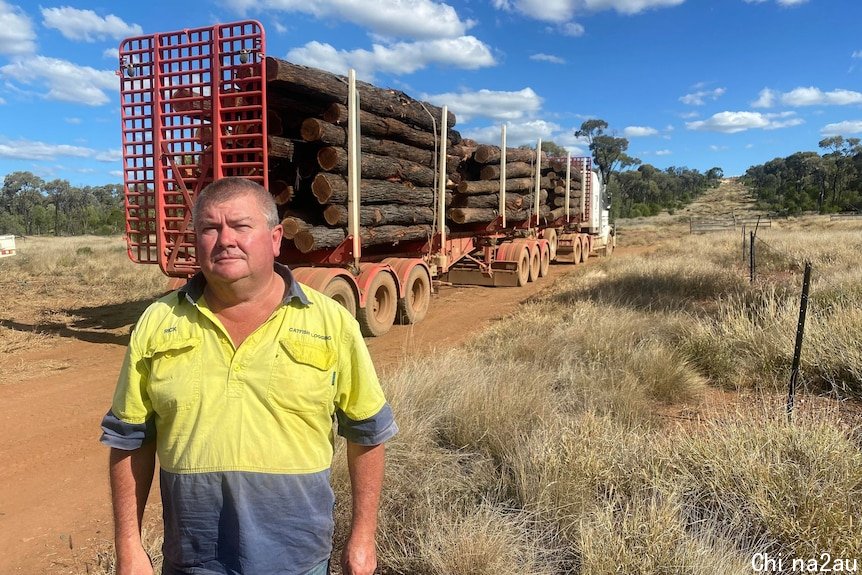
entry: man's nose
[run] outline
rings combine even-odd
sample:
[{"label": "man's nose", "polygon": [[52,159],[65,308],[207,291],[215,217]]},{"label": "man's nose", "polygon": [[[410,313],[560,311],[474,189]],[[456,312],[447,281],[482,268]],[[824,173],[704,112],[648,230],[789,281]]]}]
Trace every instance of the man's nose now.
[{"label": "man's nose", "polygon": [[222,226],[218,231],[218,238],[217,236],[218,245],[223,246],[230,246],[235,245],[236,236],[233,230],[228,226]]}]

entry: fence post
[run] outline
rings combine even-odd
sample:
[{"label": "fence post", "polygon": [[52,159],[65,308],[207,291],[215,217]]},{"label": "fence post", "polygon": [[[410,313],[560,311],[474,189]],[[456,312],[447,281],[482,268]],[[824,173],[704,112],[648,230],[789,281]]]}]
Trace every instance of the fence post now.
[{"label": "fence post", "polygon": [[792,415],[794,404],[796,388],[799,374],[799,366],[803,341],[805,322],[807,310],[811,271],[812,267],[810,261],[806,261],[805,265],[799,316],[789,385],[787,403],[787,412],[788,422],[792,421]]},{"label": "fence post", "polygon": [[755,232],[751,231],[750,234],[749,253],[750,275],[750,283],[754,283],[756,262],[755,257],[755,241],[756,237]]},{"label": "fence post", "polygon": [[742,259],[743,263],[745,262],[747,250],[746,241],[746,225],[744,222],[742,225]]}]

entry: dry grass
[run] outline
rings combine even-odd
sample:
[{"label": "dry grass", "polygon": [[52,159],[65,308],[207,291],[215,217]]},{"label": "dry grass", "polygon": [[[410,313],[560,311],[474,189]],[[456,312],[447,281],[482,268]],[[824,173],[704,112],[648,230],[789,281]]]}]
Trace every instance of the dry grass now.
[{"label": "dry grass", "polygon": [[[472,340],[470,345],[406,363],[383,382],[402,431],[388,446],[386,483],[380,510],[380,556],[383,573],[421,575],[468,574],[749,574],[754,552],[810,559],[822,554],[862,560],[862,431],[848,423],[835,400],[799,401],[793,425],[786,423],[781,405],[783,383],[788,378],[799,294],[800,258],[815,261],[808,334],[803,355],[802,380],[811,391],[825,386],[852,396],[861,394],[862,282],[858,268],[859,231],[843,227],[808,234],[794,223],[761,234],[783,257],[763,258],[760,278],[749,285],[737,235],[679,236],[645,256],[606,261],[565,277],[551,290]],[[332,478],[337,497],[337,543],[343,541],[349,514],[349,482],[342,452],[336,455]],[[703,400],[718,395],[728,403],[727,416],[718,417]],[[744,401],[720,389],[747,388]]]},{"label": "dry grass", "polygon": [[0,385],[13,381],[10,367],[16,366],[14,381],[23,381],[44,373],[37,364],[21,359],[21,355],[49,347],[59,336],[76,337],[93,341],[105,341],[123,338],[146,304],[166,288],[167,282],[156,266],[143,266],[132,263],[126,256],[125,245],[120,237],[84,237],[69,238],[33,237],[17,241],[17,256],[0,259],[0,293],[4,294],[0,315]]}]

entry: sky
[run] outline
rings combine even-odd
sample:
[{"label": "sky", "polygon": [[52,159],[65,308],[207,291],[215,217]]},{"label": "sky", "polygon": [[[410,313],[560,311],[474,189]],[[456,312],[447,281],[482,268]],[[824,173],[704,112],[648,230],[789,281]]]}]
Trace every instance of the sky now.
[{"label": "sky", "polygon": [[0,177],[17,170],[30,171],[47,180],[61,178],[75,185],[101,185],[123,181],[118,86],[118,46],[124,38],[254,18],[264,24],[267,55],[344,74],[355,67],[358,79],[401,90],[414,97],[450,107],[462,136],[499,145],[501,124],[506,124],[510,147],[549,139],[578,155],[588,155],[588,146],[573,135],[585,119],[600,118],[609,124],[608,133],[629,139],[628,154],[659,168],[686,167],[705,171],[717,165],[729,176],[742,175],[748,167],[799,151],[818,150],[818,142],[827,136],[862,137],[862,0],[463,0],[446,3],[433,0],[185,0],[134,2],[71,0],[64,3],[0,0]]}]

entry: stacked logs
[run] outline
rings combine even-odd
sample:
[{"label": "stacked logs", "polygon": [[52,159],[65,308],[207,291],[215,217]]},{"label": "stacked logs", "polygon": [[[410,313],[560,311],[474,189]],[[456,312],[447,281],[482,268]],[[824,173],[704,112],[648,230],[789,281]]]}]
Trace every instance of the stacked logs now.
[{"label": "stacked logs", "polygon": [[[516,223],[536,216],[545,221],[556,220],[565,216],[565,160],[548,158],[543,152],[539,195],[537,209],[533,205],[536,199],[535,184],[535,150],[520,148],[507,148],[505,161],[506,171],[506,221]],[[451,208],[447,212],[447,217],[453,222],[459,224],[493,221],[499,214],[499,198],[502,152],[498,146],[480,145],[475,147],[469,159],[461,163],[462,180],[455,186]],[[575,216],[580,204],[580,178],[574,173],[569,194],[570,216]]]},{"label": "stacked logs", "polygon": [[[267,121],[270,189],[278,205],[286,238],[302,253],[339,246],[348,236],[347,129],[347,79],[318,69],[296,65],[270,56],[265,61],[267,84]],[[358,81],[360,112],[361,181],[360,234],[363,244],[369,246],[427,239],[432,236],[437,207],[437,163],[442,109],[426,102],[420,102],[399,91],[380,88]],[[499,216],[500,148],[462,139],[457,131],[449,129],[447,136],[446,224],[456,231],[494,222]],[[543,157],[538,205],[535,192],[535,151],[509,147],[506,154],[506,218],[511,224],[522,222],[538,214],[543,220],[557,219],[564,214],[565,166]],[[174,108],[180,110],[191,93],[183,88],[173,93]],[[574,176],[570,203],[572,215],[577,211],[579,179]],[[211,140],[212,134],[201,128],[198,138]],[[447,126],[455,125],[455,116],[448,114]]]},{"label": "stacked logs", "polygon": [[[297,65],[269,56],[266,61],[270,175],[270,187],[280,206],[286,237],[303,253],[337,246],[346,239],[348,218],[347,83],[345,78],[320,70]],[[360,235],[364,245],[394,244],[403,241],[430,238],[435,216],[436,150],[440,145],[438,134],[443,110],[426,102],[419,102],[400,92],[357,81],[360,107],[361,188]],[[447,185],[454,187],[458,182],[460,157],[453,155],[447,163],[449,170]],[[457,153],[461,135],[449,129],[447,146]],[[454,114],[448,114],[448,126],[455,125]]]}]

